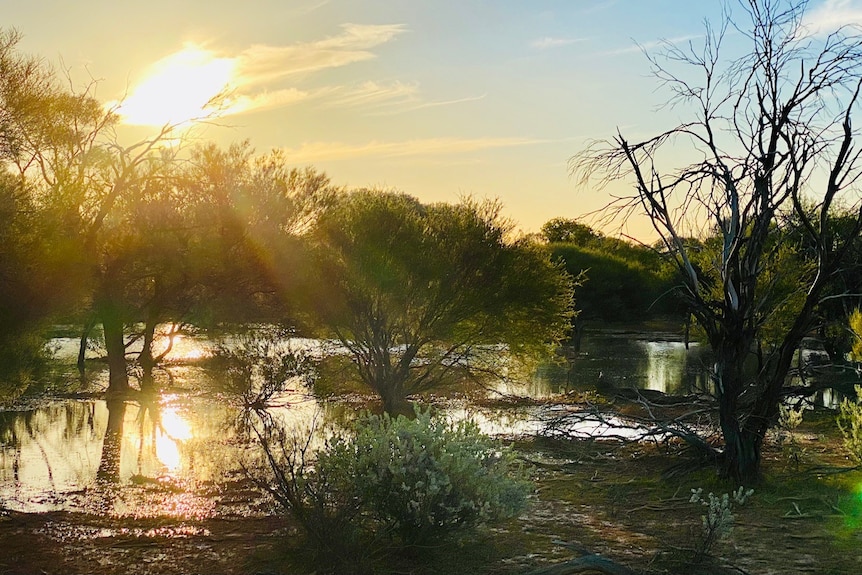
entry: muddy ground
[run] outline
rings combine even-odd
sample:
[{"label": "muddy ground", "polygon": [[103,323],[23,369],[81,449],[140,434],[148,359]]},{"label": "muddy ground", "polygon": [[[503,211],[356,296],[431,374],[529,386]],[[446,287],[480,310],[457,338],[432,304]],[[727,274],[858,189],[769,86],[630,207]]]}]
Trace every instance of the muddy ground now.
[{"label": "muddy ground", "polygon": [[[673,442],[621,445],[616,442],[522,439],[514,443],[536,486],[529,509],[519,518],[444,542],[438,547],[392,556],[378,566],[376,572],[419,575],[436,573],[517,574],[564,562],[588,549],[638,573],[862,574],[862,474],[844,454],[832,412],[807,413],[805,422],[795,431],[771,434],[765,450],[764,478],[748,501],[735,509],[733,533],[701,553],[701,507],[689,501],[692,488],[721,494],[730,490],[709,467],[693,465],[685,448]],[[321,572],[309,562],[296,527],[247,483],[240,480],[224,486],[196,486],[190,497],[210,502],[208,513],[183,513],[171,508],[170,501],[181,500],[176,487],[150,484],[136,486],[143,496],[166,500],[165,511],[144,517],[108,515],[85,511],[59,511],[34,515],[5,511],[0,518],[0,575],[7,574],[281,574]]]}]

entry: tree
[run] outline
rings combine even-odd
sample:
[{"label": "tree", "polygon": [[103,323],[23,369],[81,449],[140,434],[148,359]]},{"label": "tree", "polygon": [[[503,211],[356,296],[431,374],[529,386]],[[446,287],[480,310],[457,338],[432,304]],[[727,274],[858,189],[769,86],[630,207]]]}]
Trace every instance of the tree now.
[{"label": "tree", "polygon": [[81,89],[65,88],[51,68],[40,59],[21,55],[16,48],[21,34],[12,31],[0,31],[0,159],[32,202],[43,229],[50,232],[49,252],[45,261],[59,265],[67,272],[62,283],[68,301],[84,307],[88,298],[97,303],[98,320],[102,323],[110,368],[109,391],[122,393],[128,389],[123,332],[122,303],[110,278],[119,273],[117,261],[104,255],[115,252],[105,247],[124,240],[116,237],[117,208],[145,184],[144,178],[160,177],[160,168],[169,165],[177,148],[158,147],[175,128],[168,124],[149,137],[129,145],[121,144],[115,131],[119,117],[94,97],[95,83]]},{"label": "tree", "polygon": [[325,212],[311,232],[316,276],[309,289],[315,319],[325,332],[337,338],[349,352],[362,381],[382,398],[385,411],[391,413],[402,409],[406,396],[434,388],[456,372],[478,373],[482,356],[503,357],[502,343],[513,360],[534,354],[563,338],[571,315],[572,281],[538,244],[508,239],[510,227],[500,216],[500,206],[494,202],[424,205],[404,194],[364,190],[340,196],[333,207]]},{"label": "tree", "polygon": [[197,239],[199,255],[194,258],[195,265],[202,268],[200,292],[192,311],[193,322],[210,327],[221,323],[285,321],[285,315],[296,315],[291,304],[291,296],[296,295],[302,237],[331,202],[338,190],[324,173],[311,168],[291,168],[279,150],[257,156],[247,141],[234,144],[225,149],[210,145],[195,148],[180,184],[189,203],[190,216],[196,229],[204,230]]},{"label": "tree", "polygon": [[568,272],[576,277],[583,275],[583,283],[578,290],[578,322],[589,320],[616,321],[636,321],[646,319],[655,311],[675,311],[670,304],[662,305],[661,299],[671,287],[667,279],[662,276],[660,266],[647,267],[638,261],[625,258],[598,248],[584,248],[568,243],[553,243],[549,248],[554,257],[560,259]]},{"label": "tree", "polygon": [[[634,193],[610,205],[628,214],[637,209],[649,217],[669,256],[683,276],[681,291],[715,353],[714,382],[724,446],[720,460],[723,473],[741,484],[751,482],[759,477],[762,443],[767,430],[776,421],[788,371],[802,338],[817,326],[816,309],[831,276],[840,270],[862,231],[862,212],[858,203],[859,153],[853,146],[857,134],[850,124],[862,86],[862,39],[854,29],[842,28],[826,36],[813,36],[804,25],[805,2],[774,0],[745,0],[740,3],[751,25],[739,27],[728,13],[719,29],[708,26],[702,49],[665,44],[664,50],[650,59],[655,76],[672,92],[668,104],[691,114],[691,119],[643,141],[629,142],[620,131],[612,141],[599,142],[572,159],[572,169],[586,179],[599,172],[604,182],[627,177],[634,181]],[[791,215],[815,255],[811,267],[799,269],[792,310],[777,307],[775,273],[767,273],[781,251],[793,251],[779,232]],[[705,228],[715,232],[721,244],[710,264],[714,282],[705,281],[684,238],[686,231]],[[729,27],[735,26],[750,45],[750,52],[737,59],[723,60],[722,45]],[[828,222],[841,203],[851,207],[852,222],[840,237],[832,234]],[[786,328],[772,341],[763,339],[763,328],[777,311],[787,317]],[[677,161],[676,167],[665,169],[664,163]]]},{"label": "tree", "polygon": [[[117,348],[123,351],[108,354],[124,364],[129,346],[136,341],[142,344],[136,359],[141,372],[140,390],[154,390],[153,370],[170,351],[174,335],[188,322],[204,328],[225,321],[273,321],[284,318],[286,303],[281,297],[285,283],[290,281],[291,266],[279,264],[290,256],[300,230],[307,226],[333,189],[327,178],[311,169],[290,169],[279,152],[256,156],[247,141],[222,150],[212,144],[192,149],[187,162],[175,162],[173,157],[151,159],[141,167],[141,173],[104,223],[100,270],[90,308],[103,322],[116,319]],[[166,345],[156,349],[156,327],[171,323]]]},{"label": "tree", "polygon": [[58,199],[66,194],[65,188],[57,187],[57,173],[71,171],[56,159],[77,144],[70,134],[74,126],[92,126],[95,107],[87,97],[74,98],[57,87],[53,74],[40,59],[21,54],[16,49],[21,36],[16,30],[0,30],[0,348],[1,378],[21,392],[27,386],[33,369],[38,363],[44,343],[39,334],[45,321],[60,310],[74,305],[83,292],[86,274],[82,248],[73,239],[78,230],[73,225],[75,215],[47,199],[55,191]]},{"label": "tree", "polygon": [[550,220],[541,226],[541,233],[548,242],[557,243],[572,243],[584,246],[589,245],[596,241],[601,239],[602,235],[585,224],[566,218],[558,217]]}]

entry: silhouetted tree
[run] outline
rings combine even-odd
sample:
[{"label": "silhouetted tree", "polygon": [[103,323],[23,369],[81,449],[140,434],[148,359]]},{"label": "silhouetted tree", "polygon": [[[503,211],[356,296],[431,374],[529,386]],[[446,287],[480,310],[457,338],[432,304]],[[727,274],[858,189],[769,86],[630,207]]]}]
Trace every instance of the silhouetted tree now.
[{"label": "silhouetted tree", "polygon": [[[715,354],[714,380],[724,441],[721,459],[724,474],[743,484],[759,477],[762,443],[767,430],[776,420],[788,370],[802,338],[817,326],[816,310],[831,276],[840,269],[858,240],[862,222],[856,183],[861,173],[851,120],[862,85],[862,40],[854,28],[843,28],[825,36],[814,36],[804,25],[805,2],[749,0],[740,2],[751,25],[736,28],[750,44],[750,52],[737,59],[725,60],[720,50],[728,28],[736,25],[729,15],[718,30],[709,27],[702,47],[667,45],[657,57],[650,58],[655,76],[672,92],[669,103],[691,113],[689,120],[644,141],[631,142],[620,132],[614,140],[598,143],[573,159],[573,170],[587,177],[602,172],[607,180],[630,178],[635,182],[634,193],[613,205],[629,214],[636,208],[649,217],[669,256],[681,272],[683,294]],[[775,307],[778,275],[771,263],[793,254],[777,231],[791,212],[812,253],[811,267],[798,269],[793,307]],[[714,282],[706,282],[683,235],[704,227],[715,230],[720,244],[709,264]],[[852,207],[853,219],[842,236],[833,234],[828,222],[842,202]],[[761,332],[777,311],[788,319],[781,335],[766,343]],[[693,153],[697,160],[668,169],[662,165]],[[691,152],[685,155],[664,153],[683,148]],[[753,360],[757,369],[745,369]]]}]

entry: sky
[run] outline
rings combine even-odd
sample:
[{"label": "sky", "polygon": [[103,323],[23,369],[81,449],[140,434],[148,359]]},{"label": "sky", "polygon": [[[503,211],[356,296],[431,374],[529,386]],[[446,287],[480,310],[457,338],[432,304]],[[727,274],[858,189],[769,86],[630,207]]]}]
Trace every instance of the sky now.
[{"label": "sky", "polygon": [[[283,148],[289,163],[325,171],[336,185],[396,189],[428,202],[454,202],[465,196],[498,199],[520,230],[534,233],[551,217],[581,218],[605,206],[613,195],[627,192],[624,182],[606,189],[579,186],[569,173],[567,161],[594,140],[613,137],[619,128],[630,140],[650,136],[679,122],[678,112],[661,107],[667,96],[653,76],[643,50],[654,51],[660,39],[682,44],[702,40],[705,20],[720,22],[723,4],[717,0],[242,0],[129,0],[0,0],[1,26],[22,32],[20,51],[43,57],[80,87],[95,81],[96,97],[117,105],[130,134],[145,135],[164,123],[193,117],[218,91],[227,94],[218,123],[197,129],[200,137],[225,145],[247,139],[258,152]],[[862,0],[811,0],[808,14],[813,26],[862,23]],[[651,233],[642,219],[604,229],[647,240]]]}]

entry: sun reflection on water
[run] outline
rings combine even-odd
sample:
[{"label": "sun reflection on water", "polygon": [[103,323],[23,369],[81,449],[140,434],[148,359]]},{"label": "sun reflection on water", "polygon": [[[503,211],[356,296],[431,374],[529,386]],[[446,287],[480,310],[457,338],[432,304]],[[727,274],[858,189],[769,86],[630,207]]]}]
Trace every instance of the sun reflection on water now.
[{"label": "sun reflection on water", "polygon": [[156,457],[167,469],[171,474],[179,471],[182,464],[182,447],[183,443],[193,438],[191,425],[185,418],[181,416],[175,407],[165,407],[160,410],[158,426],[155,435],[155,451]]},{"label": "sun reflection on water", "polygon": [[[181,334],[173,335],[173,342],[171,351],[168,355],[168,358],[173,361],[191,361],[201,359],[208,356],[212,353],[203,346],[201,342],[194,338],[186,337]],[[168,339],[166,336],[164,339]]]}]

